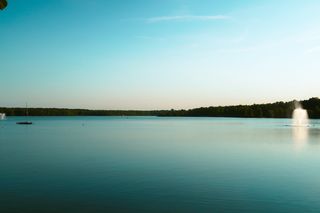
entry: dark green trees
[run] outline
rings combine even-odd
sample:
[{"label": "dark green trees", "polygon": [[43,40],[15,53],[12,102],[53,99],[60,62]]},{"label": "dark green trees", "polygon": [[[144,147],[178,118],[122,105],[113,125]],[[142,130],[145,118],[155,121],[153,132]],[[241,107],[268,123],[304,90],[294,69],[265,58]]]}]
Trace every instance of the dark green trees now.
[{"label": "dark green trees", "polygon": [[[32,116],[177,116],[200,117],[234,117],[257,118],[291,118],[295,103],[295,100],[290,102],[279,102],[267,104],[242,105],[232,106],[203,107],[187,110],[159,110],[149,111],[127,110],[97,110],[75,109],[40,108],[30,108],[28,113]],[[320,118],[320,98],[312,98],[308,100],[301,101],[301,105],[308,111],[310,118]],[[5,113],[9,116],[25,116],[25,108],[0,108],[0,113]]]}]

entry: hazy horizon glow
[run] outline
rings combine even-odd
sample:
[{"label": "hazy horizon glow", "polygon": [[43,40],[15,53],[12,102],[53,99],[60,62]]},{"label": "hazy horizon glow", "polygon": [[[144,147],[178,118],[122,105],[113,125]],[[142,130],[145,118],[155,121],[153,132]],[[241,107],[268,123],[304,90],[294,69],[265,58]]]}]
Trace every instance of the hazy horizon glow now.
[{"label": "hazy horizon glow", "polygon": [[236,1],[198,0],[165,0],[161,1],[143,0],[134,1],[74,0],[43,0],[16,1],[11,0],[5,11],[0,11],[0,60],[0,106],[23,106],[27,101],[30,107],[56,107],[102,109],[172,109],[191,108],[203,106],[262,103],[306,99],[319,96],[320,58],[320,2],[315,0],[300,1],[290,0],[278,1],[272,0],[256,1],[252,0]]}]

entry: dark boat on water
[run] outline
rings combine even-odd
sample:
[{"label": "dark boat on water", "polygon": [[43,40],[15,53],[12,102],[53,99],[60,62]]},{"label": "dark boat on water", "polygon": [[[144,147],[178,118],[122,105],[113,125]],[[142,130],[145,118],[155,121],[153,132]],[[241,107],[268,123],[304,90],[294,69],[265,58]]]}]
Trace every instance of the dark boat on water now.
[{"label": "dark boat on water", "polygon": [[22,125],[30,125],[34,124],[31,122],[25,121],[23,122],[18,122],[15,124]]},{"label": "dark boat on water", "polygon": [[[21,122],[16,122],[16,124],[21,125],[30,125],[34,124],[30,121],[19,121]],[[26,103],[26,118],[28,118],[28,107]]]}]

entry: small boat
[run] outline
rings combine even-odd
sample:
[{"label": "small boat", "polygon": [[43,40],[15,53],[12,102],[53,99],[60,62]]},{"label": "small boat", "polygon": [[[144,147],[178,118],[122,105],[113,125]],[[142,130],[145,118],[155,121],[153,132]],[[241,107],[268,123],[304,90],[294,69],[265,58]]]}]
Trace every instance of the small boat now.
[{"label": "small boat", "polygon": [[15,124],[22,125],[32,125],[33,123],[28,121],[24,121],[22,122],[18,122]]},{"label": "small boat", "polygon": [[[33,123],[29,121],[19,121],[21,122],[16,122],[16,124],[21,125],[32,125]],[[29,115],[28,112],[28,107],[26,103],[26,117],[27,119]]]}]

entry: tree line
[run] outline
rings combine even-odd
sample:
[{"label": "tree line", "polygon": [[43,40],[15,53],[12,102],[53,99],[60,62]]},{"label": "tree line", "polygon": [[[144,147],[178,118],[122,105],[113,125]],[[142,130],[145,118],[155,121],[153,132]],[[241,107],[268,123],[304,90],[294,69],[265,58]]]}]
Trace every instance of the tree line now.
[{"label": "tree line", "polygon": [[[32,108],[28,109],[28,114],[31,116],[170,116],[193,117],[232,117],[255,118],[287,118],[291,117],[296,101],[291,101],[289,102],[280,102],[264,104],[243,105],[225,106],[216,106],[196,108],[187,110],[111,110],[99,110],[77,109],[55,108]],[[300,101],[303,108],[307,110],[310,118],[320,118],[320,98],[309,98],[311,99]],[[10,108],[0,107],[0,113],[5,113],[9,116],[26,116],[26,108]]]}]

